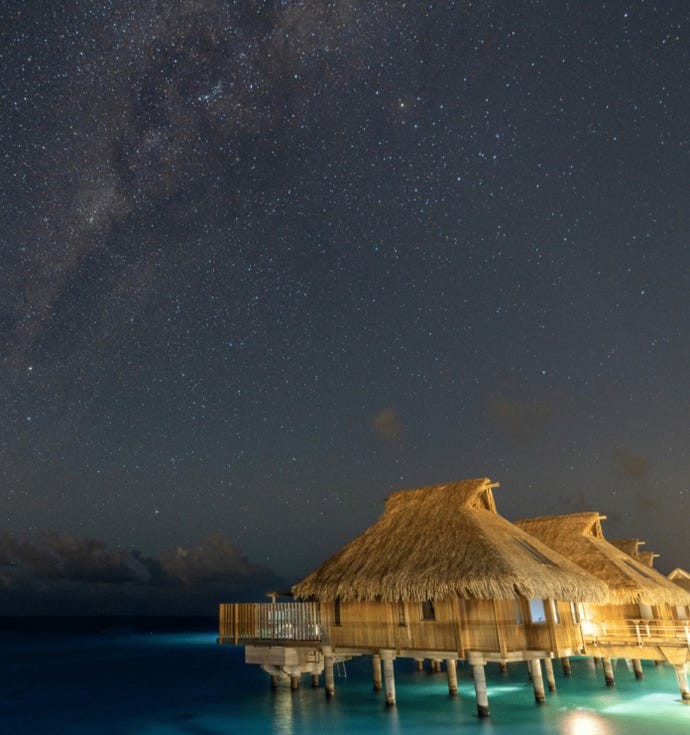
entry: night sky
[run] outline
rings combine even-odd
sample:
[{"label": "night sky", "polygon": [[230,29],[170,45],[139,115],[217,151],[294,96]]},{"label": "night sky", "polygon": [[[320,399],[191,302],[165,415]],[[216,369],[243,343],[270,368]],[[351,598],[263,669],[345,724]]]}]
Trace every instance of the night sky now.
[{"label": "night sky", "polygon": [[660,555],[657,568],[690,567],[690,245],[690,9],[686,1],[389,2],[382,0],[170,0],[73,0],[69,3],[0,0],[0,599],[15,611],[36,591],[57,601],[89,586],[102,596],[209,583],[228,597],[251,581],[297,580],[375,520],[392,490],[481,476],[498,481],[497,508],[507,518],[591,510],[603,512],[607,537],[638,537]]}]

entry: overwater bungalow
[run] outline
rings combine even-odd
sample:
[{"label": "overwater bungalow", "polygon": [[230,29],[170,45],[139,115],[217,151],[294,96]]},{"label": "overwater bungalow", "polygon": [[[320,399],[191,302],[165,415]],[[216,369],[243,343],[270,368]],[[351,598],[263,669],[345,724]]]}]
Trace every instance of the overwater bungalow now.
[{"label": "overwater bungalow", "polygon": [[[516,521],[516,525],[606,583],[611,595],[607,603],[584,603],[579,606],[585,647],[588,654],[602,659],[607,685],[614,686],[611,658],[631,658],[636,676],[642,678],[642,660],[667,661],[674,665],[683,701],[690,701],[686,669],[690,656],[690,630],[688,626],[687,611],[690,595],[650,566],[629,553],[631,545],[626,546],[628,553],[604,539],[601,523],[605,518],[596,512],[543,517]],[[633,550],[637,554],[638,541]]]},{"label": "overwater bungalow", "polygon": [[338,662],[358,655],[371,655],[374,689],[385,688],[386,703],[395,704],[394,660],[400,657],[446,664],[449,692],[457,692],[456,662],[462,659],[472,667],[479,716],[489,715],[484,665],[488,662],[528,661],[537,703],[545,700],[541,661],[545,666],[549,688],[555,688],[552,660],[584,652],[578,603],[603,603],[609,594],[605,584],[498,514],[492,491],[498,484],[482,478],[395,492],[387,499],[384,512],[378,521],[298,583],[290,590],[297,601],[242,605],[221,605],[220,643],[244,643],[246,663],[260,664],[274,679],[289,675],[295,687],[303,673],[310,673],[314,684],[323,670],[327,695],[334,694],[334,668]]},{"label": "overwater bungalow", "polygon": [[[677,568],[668,575],[668,579],[685,590],[690,594],[690,573],[681,568]],[[686,608],[686,614],[690,612],[690,608]]]},{"label": "overwater bungalow", "polygon": [[654,567],[654,559],[658,558],[659,554],[651,551],[641,550],[640,546],[645,545],[646,542],[636,538],[631,539],[608,539],[610,543],[644,565],[650,567]]}]

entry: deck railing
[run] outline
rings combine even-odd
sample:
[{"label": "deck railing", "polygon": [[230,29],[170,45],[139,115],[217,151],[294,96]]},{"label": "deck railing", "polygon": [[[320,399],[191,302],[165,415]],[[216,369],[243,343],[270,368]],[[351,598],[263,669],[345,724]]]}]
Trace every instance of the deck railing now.
[{"label": "deck railing", "polygon": [[582,620],[583,637],[586,643],[635,644],[639,646],[650,645],[668,644],[685,645],[690,649],[690,621],[677,621],[649,619],[629,619],[625,620],[601,621]]},{"label": "deck railing", "polygon": [[222,642],[238,644],[253,639],[269,641],[316,641],[321,639],[322,630],[321,626],[319,604],[314,602],[289,602],[285,603],[232,603],[220,605],[219,637]]}]

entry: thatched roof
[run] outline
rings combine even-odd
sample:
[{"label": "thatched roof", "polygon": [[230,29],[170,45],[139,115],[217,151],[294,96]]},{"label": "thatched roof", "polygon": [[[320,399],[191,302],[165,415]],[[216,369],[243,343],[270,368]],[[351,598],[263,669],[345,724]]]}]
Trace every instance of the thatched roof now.
[{"label": "thatched roof", "polygon": [[377,522],[292,588],[293,594],[299,598],[316,597],[323,600],[408,600],[445,599],[457,595],[464,598],[509,599],[518,595],[580,601],[602,601],[606,596],[605,586],[560,555],[554,552],[497,514],[490,479],[480,478],[453,483],[395,492],[387,499],[384,513]]},{"label": "thatched roof", "polygon": [[608,539],[609,543],[637,560],[646,567],[654,567],[654,559],[659,557],[659,554],[651,551],[644,551],[639,548],[647,542],[634,538],[636,539]]},{"label": "thatched roof", "polygon": [[551,516],[515,521],[517,525],[551,548],[559,552],[608,585],[612,601],[619,603],[672,604],[690,604],[690,596],[657,571],[625,553],[604,538],[600,522],[604,517],[595,512],[587,512],[560,516]]},{"label": "thatched roof", "polygon": [[690,593],[690,573],[680,568],[677,568],[671,572],[668,577],[674,584],[678,585]]}]

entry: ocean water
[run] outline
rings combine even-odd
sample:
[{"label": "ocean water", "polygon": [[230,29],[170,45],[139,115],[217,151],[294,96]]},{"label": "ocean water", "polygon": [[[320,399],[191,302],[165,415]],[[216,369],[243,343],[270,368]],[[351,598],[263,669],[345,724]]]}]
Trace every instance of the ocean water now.
[{"label": "ocean water", "polygon": [[126,625],[111,622],[102,626],[72,626],[53,632],[19,629],[0,631],[0,734],[7,735],[231,735],[241,733],[360,735],[364,733],[405,734],[473,732],[483,735],[534,735],[555,733],[569,735],[677,735],[690,733],[690,706],[681,704],[673,667],[644,662],[645,678],[637,682],[624,659],[615,661],[616,688],[605,688],[601,667],[584,658],[572,658],[573,677],[565,678],[556,665],[558,693],[547,694],[547,704],[536,706],[525,664],[511,664],[505,675],[489,664],[487,674],[491,720],[478,720],[470,669],[459,666],[459,697],[448,697],[445,673],[418,672],[412,661],[395,660],[397,707],[387,710],[382,693],[372,692],[369,657],[348,661],[343,676],[336,676],[336,697],[327,701],[322,688],[312,690],[308,676],[294,693],[286,685],[271,691],[268,676],[257,667],[243,664],[243,649],[216,645],[214,630],[170,625]]}]

